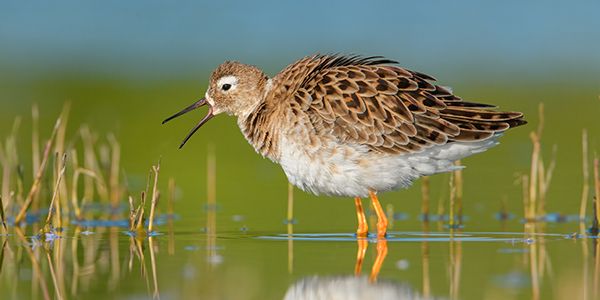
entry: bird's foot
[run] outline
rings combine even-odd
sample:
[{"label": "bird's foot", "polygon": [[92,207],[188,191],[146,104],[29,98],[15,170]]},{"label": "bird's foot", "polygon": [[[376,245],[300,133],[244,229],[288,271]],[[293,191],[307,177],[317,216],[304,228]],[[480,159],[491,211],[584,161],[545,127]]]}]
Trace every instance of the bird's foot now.
[{"label": "bird's foot", "polygon": [[388,223],[387,219],[385,220],[380,220],[377,224],[377,238],[386,238],[387,236],[387,231]]},{"label": "bird's foot", "polygon": [[357,230],[355,236],[358,238],[364,238],[368,237],[368,228],[365,226],[360,226]]}]

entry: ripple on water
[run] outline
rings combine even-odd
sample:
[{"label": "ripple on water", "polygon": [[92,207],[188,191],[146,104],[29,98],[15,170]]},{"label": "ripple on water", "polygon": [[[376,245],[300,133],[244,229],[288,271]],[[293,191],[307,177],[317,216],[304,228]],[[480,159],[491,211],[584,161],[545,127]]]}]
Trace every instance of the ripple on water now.
[{"label": "ripple on water", "polygon": [[[458,233],[442,232],[433,232],[429,233],[419,232],[388,232],[386,239],[389,242],[449,242],[453,241],[464,242],[509,242],[514,244],[521,243],[527,244],[534,243],[538,237],[564,239],[566,235],[562,234],[543,233],[525,234],[522,232],[462,232]],[[278,234],[254,236],[258,239],[269,240],[284,240],[307,241],[340,242],[348,241],[349,242],[357,240],[356,235],[352,233],[295,233],[293,234]],[[375,234],[371,234],[366,238],[372,242],[376,242],[377,238]]]}]

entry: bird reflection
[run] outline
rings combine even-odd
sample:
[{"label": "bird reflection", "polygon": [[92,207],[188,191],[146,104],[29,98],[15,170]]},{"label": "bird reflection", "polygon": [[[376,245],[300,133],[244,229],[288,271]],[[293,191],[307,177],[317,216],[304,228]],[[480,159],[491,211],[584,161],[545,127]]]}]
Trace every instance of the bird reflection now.
[{"label": "bird reflection", "polygon": [[[376,281],[388,251],[386,239],[377,239],[377,255],[370,274],[369,279],[372,283]],[[364,238],[358,238],[357,242],[358,246],[357,257],[355,267],[355,275],[359,276],[361,272],[362,266],[368,245],[368,240]]]},{"label": "bird reflection", "polygon": [[358,248],[354,272],[354,276],[312,276],[301,279],[288,288],[284,298],[285,300],[306,299],[326,299],[330,300],[341,299],[347,300],[360,299],[376,299],[380,300],[393,299],[432,299],[423,297],[411,289],[410,286],[404,283],[387,280],[378,280],[379,273],[383,264],[388,251],[386,239],[377,239],[377,255],[369,276],[365,276],[361,275],[361,271],[369,241],[364,238],[357,239]]},{"label": "bird reflection", "polygon": [[366,276],[328,276],[324,277],[318,276],[314,276],[304,278],[296,282],[288,289],[284,298],[285,300],[308,299],[323,299],[334,300],[339,299],[348,300],[361,299],[359,300],[370,299],[384,300],[391,299],[432,299],[423,297],[416,292],[412,290],[408,284],[385,280],[373,282]]}]

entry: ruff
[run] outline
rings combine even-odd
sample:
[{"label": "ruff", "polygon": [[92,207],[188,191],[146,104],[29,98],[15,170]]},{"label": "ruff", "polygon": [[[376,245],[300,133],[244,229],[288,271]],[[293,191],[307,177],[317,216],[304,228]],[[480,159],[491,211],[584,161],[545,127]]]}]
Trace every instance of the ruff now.
[{"label": "ruff", "polygon": [[[396,62],[379,57],[327,55],[313,55],[299,60],[287,67],[273,78],[269,78],[258,68],[236,62],[224,62],[212,74],[205,98],[193,104],[164,122],[203,105],[209,104],[209,112],[187,136],[181,147],[199,127],[215,115],[223,112],[237,117],[238,124],[245,137],[258,153],[281,165],[290,182],[305,191],[317,194],[357,197],[371,196],[379,217],[378,234],[383,237],[387,223],[375,194],[379,192],[409,187],[413,181],[423,176],[455,170],[454,161],[484,151],[498,144],[497,139],[509,128],[525,124],[522,113],[499,111],[492,105],[464,101],[449,89],[436,84],[433,77],[397,66]],[[362,206],[356,198],[357,212],[361,223]],[[359,235],[366,235],[366,225],[359,223]]]}]

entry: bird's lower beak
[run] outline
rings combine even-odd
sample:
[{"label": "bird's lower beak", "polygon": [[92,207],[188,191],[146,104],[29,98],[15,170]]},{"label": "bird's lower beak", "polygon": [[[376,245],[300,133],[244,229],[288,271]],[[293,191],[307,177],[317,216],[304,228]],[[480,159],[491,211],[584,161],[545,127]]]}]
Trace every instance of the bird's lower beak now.
[{"label": "bird's lower beak", "polygon": [[212,107],[206,100],[204,97],[196,102],[177,113],[169,117],[162,122],[162,125],[169,121],[184,114],[204,105],[208,105],[209,109],[207,115],[202,119],[200,121],[188,134],[180,145],[179,148],[181,149],[185,144],[198,129],[210,119],[214,116],[213,114]]}]

